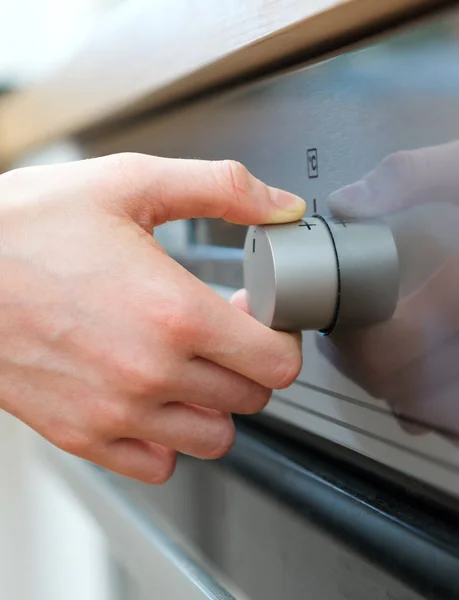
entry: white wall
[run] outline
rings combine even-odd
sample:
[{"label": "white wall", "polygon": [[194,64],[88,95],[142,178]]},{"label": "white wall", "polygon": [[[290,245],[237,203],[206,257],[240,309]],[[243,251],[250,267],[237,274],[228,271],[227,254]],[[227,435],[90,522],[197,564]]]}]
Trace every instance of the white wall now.
[{"label": "white wall", "polygon": [[0,599],[11,600],[111,600],[110,564],[105,539],[96,525],[61,481],[37,459],[36,446],[36,435],[21,423],[5,413],[0,414]]},{"label": "white wall", "polygon": [[116,5],[131,0],[0,0],[0,79],[10,79],[18,83],[31,82],[41,78],[64,62],[81,42],[104,12]]},{"label": "white wall", "polygon": [[24,431],[13,420],[4,413],[0,413],[0,568],[0,598],[18,600],[33,598],[30,578],[24,575],[33,571],[33,553],[31,549],[30,508],[33,504],[28,502],[29,490],[29,480],[28,468],[30,463],[27,457]]}]

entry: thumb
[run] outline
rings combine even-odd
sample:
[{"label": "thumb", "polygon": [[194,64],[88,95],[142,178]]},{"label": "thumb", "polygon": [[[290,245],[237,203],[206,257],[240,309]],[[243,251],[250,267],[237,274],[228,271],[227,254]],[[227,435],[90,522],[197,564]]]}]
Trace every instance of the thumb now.
[{"label": "thumb", "polygon": [[291,193],[268,186],[250,174],[244,166],[235,161],[206,161],[162,158],[139,154],[120,154],[93,160],[99,170],[102,165],[112,194],[114,187],[113,177],[117,183],[114,200],[117,208],[123,208],[138,222],[147,220],[152,227],[169,221],[201,217],[208,218],[222,218],[230,222],[243,225],[290,222],[302,218],[306,209],[305,201]]}]

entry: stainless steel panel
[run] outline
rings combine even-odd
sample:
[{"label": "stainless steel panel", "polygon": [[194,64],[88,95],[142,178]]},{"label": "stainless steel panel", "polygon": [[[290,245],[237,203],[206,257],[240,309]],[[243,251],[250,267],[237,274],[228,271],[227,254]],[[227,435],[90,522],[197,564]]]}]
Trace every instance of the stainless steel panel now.
[{"label": "stainless steel panel", "polygon": [[[459,430],[459,373],[458,310],[459,196],[459,68],[459,11],[452,11],[367,47],[184,107],[98,141],[86,142],[87,153],[94,154],[129,150],[172,156],[239,160],[261,179],[301,195],[308,201],[308,213],[328,213],[328,195],[374,172],[355,189],[368,196],[361,213],[380,213],[392,227],[400,256],[402,279],[399,311],[387,327],[374,329],[368,337],[353,335],[327,346],[313,334],[304,335],[305,365],[296,385],[278,394],[267,410],[279,418],[292,422],[450,492],[459,495],[459,453],[456,441]],[[406,297],[424,287],[433,275],[436,279],[426,290],[407,302]],[[193,270],[204,279],[214,279],[198,267]],[[217,228],[201,241],[215,241]],[[160,234],[167,245],[167,226]],[[216,282],[234,285],[230,277]],[[419,424],[422,435],[412,435]]]},{"label": "stainless steel panel", "polygon": [[422,597],[314,527],[311,523],[303,521],[283,506],[237,477],[212,464],[193,461],[182,461],[174,478],[165,487],[147,490],[144,486],[126,482],[125,488],[138,505],[147,513],[155,507],[216,565],[222,570],[253,600],[342,600],[346,598],[354,600],[385,600],[390,597],[396,600],[418,600]]},{"label": "stainless steel panel", "polygon": [[[48,462],[71,487],[107,533],[121,562],[125,564],[136,583],[128,588],[133,597],[174,600],[204,597],[223,599],[230,597],[214,589],[214,595],[195,596],[196,590],[190,585],[184,586],[180,573],[174,582],[173,567],[156,556],[156,543],[151,534],[159,525],[164,531],[185,541],[183,547],[192,546],[197,560],[206,560],[208,566],[238,586],[232,589],[232,597],[242,600],[369,600],[421,600],[425,595],[420,595],[379,569],[286,508],[239,477],[208,461],[180,460],[176,474],[166,485],[158,487],[144,485],[104,472],[52,448],[46,448]],[[119,522],[111,507],[122,507]],[[431,590],[426,590],[426,598],[436,597]],[[127,528],[124,515],[129,515]]]},{"label": "stainless steel panel", "polygon": [[106,535],[112,552],[124,569],[128,576],[123,585],[131,593],[147,593],[150,598],[201,600],[248,600],[238,589],[235,596],[224,588],[217,579],[221,575],[211,568],[210,563],[204,565],[201,560],[183,541],[183,534],[178,540],[169,534],[169,528],[165,527],[164,519],[151,508],[148,518],[133,505],[108,478],[103,476],[103,471],[77,458],[67,455],[43,442],[43,455],[51,466],[76,494],[78,498],[97,521],[98,525]]}]

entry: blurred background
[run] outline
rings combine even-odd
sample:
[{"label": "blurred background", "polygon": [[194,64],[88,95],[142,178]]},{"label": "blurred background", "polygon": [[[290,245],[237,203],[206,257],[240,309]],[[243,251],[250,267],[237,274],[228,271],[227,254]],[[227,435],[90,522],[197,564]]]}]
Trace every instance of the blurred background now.
[{"label": "blurred background", "polygon": [[[71,493],[38,461],[34,461],[34,434],[7,414],[0,412],[0,600],[111,600],[121,593],[113,576],[113,568],[104,539],[97,526],[81,508]],[[0,88],[28,86],[48,75],[71,57],[78,47],[110,10],[119,10],[134,4],[134,0],[8,0],[0,0]]]},{"label": "blurred background", "polygon": [[62,2],[55,0],[0,0],[0,81],[7,81],[17,85],[28,84],[46,76],[49,72],[57,68],[71,56],[100,19],[104,18],[108,11],[124,6],[139,3],[134,0],[66,0]]}]

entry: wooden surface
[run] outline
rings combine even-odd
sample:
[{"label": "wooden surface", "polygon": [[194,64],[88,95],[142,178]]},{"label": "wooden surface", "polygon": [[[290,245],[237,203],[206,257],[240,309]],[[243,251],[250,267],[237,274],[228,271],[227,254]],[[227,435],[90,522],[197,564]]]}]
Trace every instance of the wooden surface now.
[{"label": "wooden surface", "polygon": [[262,68],[294,53],[312,51],[320,44],[330,42],[348,33],[363,30],[387,19],[401,16],[411,10],[430,4],[433,0],[156,0],[121,10],[107,19],[65,67],[33,89],[16,93],[0,100],[0,162],[8,163],[34,148],[91,127],[98,123],[137,111],[142,108],[157,107],[221,83],[231,78]]}]

